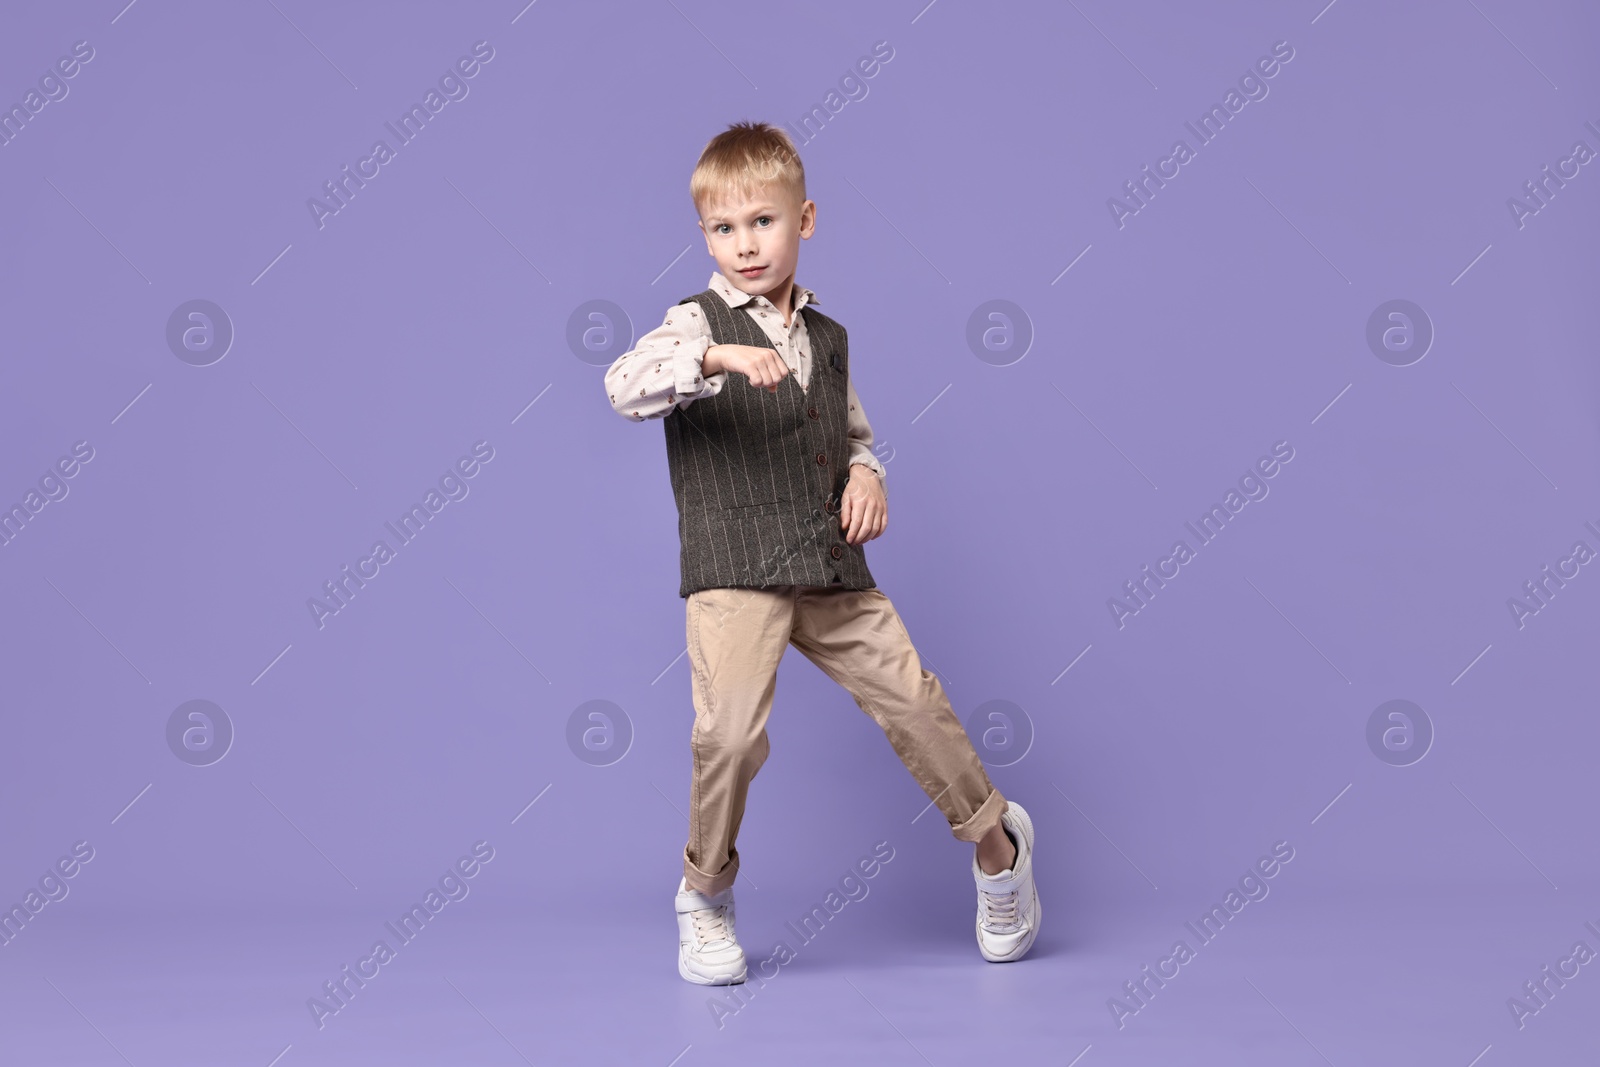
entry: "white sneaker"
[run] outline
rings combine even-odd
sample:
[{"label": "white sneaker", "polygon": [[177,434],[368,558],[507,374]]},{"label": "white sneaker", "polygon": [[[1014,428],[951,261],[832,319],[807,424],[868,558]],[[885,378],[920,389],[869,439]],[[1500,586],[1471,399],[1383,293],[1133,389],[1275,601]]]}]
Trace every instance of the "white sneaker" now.
[{"label": "white sneaker", "polygon": [[691,982],[708,985],[724,985],[742,983],[746,978],[746,958],[735,936],[735,909],[732,886],[711,898],[689,887],[681,876],[675,903],[680,939],[678,961],[680,976]]},{"label": "white sneaker", "polygon": [[1031,948],[1039,929],[1041,909],[1032,874],[1034,837],[1032,822],[1026,811],[1016,801],[1008,801],[1008,807],[1000,819],[1016,846],[1016,856],[1011,867],[993,876],[983,872],[974,853],[972,868],[978,891],[976,934],[981,953],[990,962],[1019,961]]}]

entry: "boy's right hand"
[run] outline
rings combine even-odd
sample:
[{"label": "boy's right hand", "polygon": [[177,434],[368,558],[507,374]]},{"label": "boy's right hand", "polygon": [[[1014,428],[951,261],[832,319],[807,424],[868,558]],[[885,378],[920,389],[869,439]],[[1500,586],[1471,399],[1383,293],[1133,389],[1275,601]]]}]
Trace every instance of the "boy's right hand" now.
[{"label": "boy's right hand", "polygon": [[725,371],[736,371],[746,376],[751,386],[765,388],[775,394],[782,378],[790,373],[789,367],[773,348],[730,344],[717,344],[709,347],[702,361],[702,375],[707,376]]}]

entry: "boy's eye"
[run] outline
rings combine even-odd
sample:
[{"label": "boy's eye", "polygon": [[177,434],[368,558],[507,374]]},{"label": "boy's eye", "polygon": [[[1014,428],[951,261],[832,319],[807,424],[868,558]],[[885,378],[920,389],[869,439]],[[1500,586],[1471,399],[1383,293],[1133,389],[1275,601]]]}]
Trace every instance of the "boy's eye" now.
[{"label": "boy's eye", "polygon": [[[729,224],[722,223],[715,226],[714,231],[720,235],[729,228]],[[757,223],[766,222],[770,223],[773,220],[771,216],[763,216],[757,219]]]}]

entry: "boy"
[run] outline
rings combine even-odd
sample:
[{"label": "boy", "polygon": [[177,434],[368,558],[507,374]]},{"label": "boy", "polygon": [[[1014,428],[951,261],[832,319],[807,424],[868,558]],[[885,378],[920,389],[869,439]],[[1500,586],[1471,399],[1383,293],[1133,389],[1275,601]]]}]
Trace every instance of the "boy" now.
[{"label": "boy", "polygon": [[887,527],[885,472],[871,452],[872,433],[849,378],[846,330],[815,309],[815,293],[794,283],[800,242],[814,233],[815,203],[806,198],[803,166],[787,134],[773,125],[740,122],[710,140],[691,175],[690,191],[716,271],[707,289],[670,307],[662,324],[614,362],[604,378],[614,410],[632,420],[662,419],[679,522],[680,572],[695,713],[689,835],[677,897],[680,976],[694,983],[719,985],[744,982],[747,962],[736,937],[733,888],[740,862],[735,845],[750,782],[768,756],[767,722],[780,658],[790,643],[844,688],[884,731],[902,762],[945,816],[956,839],[976,844],[972,869],[978,890],[976,937],[985,960],[1018,961],[1029,951],[1039,928],[1040,908],[1032,877],[1034,832],[1027,812],[995,790],[935,675],[925,670],[891,601],[876,587],[861,546]]}]

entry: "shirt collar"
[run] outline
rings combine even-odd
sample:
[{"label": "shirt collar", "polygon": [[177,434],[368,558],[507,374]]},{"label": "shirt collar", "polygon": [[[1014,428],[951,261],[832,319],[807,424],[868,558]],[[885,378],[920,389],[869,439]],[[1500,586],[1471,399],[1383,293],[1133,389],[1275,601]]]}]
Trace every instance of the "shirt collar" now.
[{"label": "shirt collar", "polygon": [[[765,297],[758,297],[743,292],[732,285],[720,271],[715,271],[711,276],[709,287],[725,300],[730,308],[742,307],[753,302],[760,306],[772,307],[771,302]],[[814,304],[818,302],[814,291],[791,282],[793,309],[795,313],[808,304]]]}]

